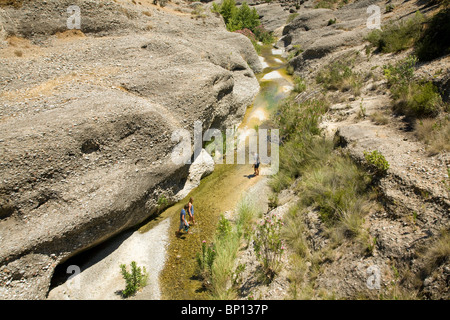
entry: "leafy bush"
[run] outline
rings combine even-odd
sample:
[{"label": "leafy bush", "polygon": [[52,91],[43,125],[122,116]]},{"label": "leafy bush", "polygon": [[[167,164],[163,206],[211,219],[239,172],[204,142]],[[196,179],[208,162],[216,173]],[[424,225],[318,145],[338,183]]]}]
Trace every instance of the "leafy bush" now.
[{"label": "leafy bush", "polygon": [[364,156],[366,160],[370,167],[374,170],[375,174],[382,175],[386,174],[386,173],[389,168],[389,164],[387,160],[385,158],[378,150],[375,150],[371,152],[364,151]]},{"label": "leafy bush", "polygon": [[437,89],[431,82],[418,79],[414,79],[414,67],[417,61],[417,57],[412,56],[400,61],[395,65],[384,66],[384,72],[389,87],[392,94],[394,111],[412,117],[423,117],[436,116],[443,102]]},{"label": "leafy bush", "polygon": [[385,7],[385,12],[387,13],[391,12],[395,9],[395,5],[393,4],[387,4]]},{"label": "leafy bush", "polygon": [[293,92],[300,93],[306,90],[306,85],[305,80],[301,77],[296,76],[296,77],[293,78],[294,86]]},{"label": "leafy bush", "polygon": [[329,26],[337,23],[337,18],[333,18],[335,19],[330,19],[327,24],[327,26]]},{"label": "leafy bush", "polygon": [[383,31],[376,29],[369,33],[366,39],[368,41],[380,51],[384,53],[395,52],[399,52],[412,47],[419,38],[422,30],[422,25],[425,20],[424,17],[418,10],[415,15],[410,19],[397,22],[392,22],[383,27]]},{"label": "leafy bush", "polygon": [[260,25],[259,16],[254,8],[252,10],[245,1],[238,9],[235,0],[223,0],[221,4],[213,3],[212,11],[220,14],[223,18],[228,30],[230,31],[234,31],[246,28],[253,31],[256,27]]},{"label": "leafy bush", "polygon": [[240,30],[246,28],[254,31],[256,27],[260,25],[259,14],[257,13],[255,8],[251,9],[250,8],[245,1],[240,7],[232,11],[233,13],[226,25],[229,31],[233,31]]},{"label": "leafy bush", "polygon": [[166,195],[161,195],[158,199],[157,203],[158,207],[159,208],[163,208],[167,206],[169,202],[168,201],[166,197],[164,196]]},{"label": "leafy bush", "polygon": [[402,86],[410,83],[413,79],[415,68],[417,62],[417,58],[414,56],[410,56],[400,61],[394,66],[390,64],[383,67],[385,77],[386,77],[389,87]]},{"label": "leafy bush", "polygon": [[[223,0],[222,4],[213,3],[212,11],[221,14],[224,20],[228,31],[234,32],[237,31],[249,37],[257,50],[256,44],[258,40],[265,44],[272,43],[275,39],[272,33],[266,30],[261,24],[259,19],[259,15],[254,7],[251,10],[247,3],[243,2],[241,6],[237,8],[235,0]],[[251,33],[251,36],[246,30],[248,29]]]},{"label": "leafy bush", "polygon": [[213,4],[212,11],[220,14],[223,18],[226,25],[231,21],[233,17],[236,13],[237,8],[236,5],[235,0],[223,0],[221,4],[220,5],[215,2]]},{"label": "leafy bush", "polygon": [[265,29],[263,25],[259,25],[255,28],[254,29],[254,33],[257,39],[263,43],[265,44],[269,44],[274,42],[275,40],[275,38],[271,32]]},{"label": "leafy bush", "polygon": [[128,297],[136,293],[138,289],[142,288],[147,284],[148,274],[145,267],[142,268],[137,266],[135,261],[131,261],[131,273],[127,271],[127,268],[125,264],[120,264],[121,273],[126,282],[126,288],[122,292],[123,297]]}]

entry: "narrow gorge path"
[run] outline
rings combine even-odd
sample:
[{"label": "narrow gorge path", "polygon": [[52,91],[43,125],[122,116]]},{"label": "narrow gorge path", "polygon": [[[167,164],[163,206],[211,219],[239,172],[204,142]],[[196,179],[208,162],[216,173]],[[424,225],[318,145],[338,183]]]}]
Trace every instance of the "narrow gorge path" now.
[{"label": "narrow gorge path", "polygon": [[[167,210],[171,220],[170,237],[165,267],[162,271],[160,280],[163,299],[208,299],[208,292],[203,290],[201,281],[196,278],[196,254],[201,251],[202,240],[206,240],[209,244],[213,239],[218,221],[221,215],[234,210],[240,201],[244,199],[251,189],[253,194],[259,194],[259,200],[265,197],[265,189],[267,177],[264,173],[267,168],[261,168],[261,176],[254,177],[250,159],[246,164],[216,164],[214,172],[202,180],[201,184],[184,199]],[[260,58],[264,68],[263,72],[257,76],[260,83],[260,90],[254,101],[253,105],[249,107],[239,128],[241,133],[240,137],[245,137],[258,128],[270,128],[268,121],[278,102],[285,97],[292,88],[292,80],[284,69],[286,61],[281,58],[282,51],[274,49],[270,46],[266,46],[262,49]],[[190,234],[184,234],[180,237],[175,236],[174,231],[178,229],[179,219],[179,213],[183,205],[187,203],[190,197],[194,198],[196,225],[190,228]],[[260,192],[255,192],[256,188]]]},{"label": "narrow gorge path", "polygon": [[[93,299],[122,299],[120,292],[125,288],[125,282],[120,273],[120,264],[129,264],[134,260],[140,266],[144,266],[149,274],[148,285],[130,299],[207,299],[207,293],[202,290],[200,281],[195,279],[196,255],[199,251],[203,240],[209,241],[213,238],[219,216],[234,209],[250,188],[255,195],[255,188],[261,190],[259,197],[263,198],[267,178],[262,167],[262,175],[254,178],[252,166],[248,160],[245,165],[231,164],[216,164],[214,172],[203,179],[198,187],[191,192],[183,199],[139,227],[121,234],[90,250],[76,256],[57,267],[52,283],[52,287],[48,295],[48,299],[74,299],[78,300]],[[248,109],[239,128],[243,132],[244,136],[254,129],[269,127],[266,122],[280,100],[286,97],[292,87],[292,80],[285,70],[285,60],[281,57],[282,51],[264,45],[260,58],[264,68],[263,72],[257,75],[261,88],[252,105]],[[174,233],[178,229],[180,208],[188,201],[189,197],[194,197],[196,224],[190,228],[191,233],[178,237]]]}]

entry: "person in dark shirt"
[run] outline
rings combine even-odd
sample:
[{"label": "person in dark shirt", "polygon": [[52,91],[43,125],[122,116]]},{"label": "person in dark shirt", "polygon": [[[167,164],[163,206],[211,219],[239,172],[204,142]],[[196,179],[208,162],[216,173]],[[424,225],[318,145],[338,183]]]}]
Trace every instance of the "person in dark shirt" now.
[{"label": "person in dark shirt", "polygon": [[183,230],[187,232],[185,233],[189,233],[189,224],[186,219],[186,211],[187,211],[189,207],[187,203],[182,209],[180,213],[180,222],[179,229],[176,233],[177,235],[181,234],[181,233]]}]

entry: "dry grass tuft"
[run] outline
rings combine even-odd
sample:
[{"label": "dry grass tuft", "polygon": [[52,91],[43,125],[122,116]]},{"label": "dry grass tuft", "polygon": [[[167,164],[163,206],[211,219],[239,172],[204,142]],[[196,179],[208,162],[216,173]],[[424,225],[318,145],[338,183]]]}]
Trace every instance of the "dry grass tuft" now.
[{"label": "dry grass tuft", "polygon": [[424,119],[416,121],[415,130],[415,134],[418,139],[423,142],[428,146],[428,151],[429,155],[433,155],[437,154],[441,152],[446,152],[450,151],[450,121],[447,117],[443,119]]}]

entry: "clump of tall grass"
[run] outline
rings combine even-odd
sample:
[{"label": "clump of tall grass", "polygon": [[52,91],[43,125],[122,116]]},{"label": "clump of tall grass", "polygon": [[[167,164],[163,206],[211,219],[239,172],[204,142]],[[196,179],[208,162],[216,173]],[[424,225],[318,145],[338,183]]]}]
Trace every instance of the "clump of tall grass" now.
[{"label": "clump of tall grass", "polygon": [[300,93],[305,91],[306,89],[306,83],[304,79],[302,77],[298,76],[295,76],[293,77],[294,85],[293,91],[297,93]]},{"label": "clump of tall grass", "polygon": [[293,45],[292,49],[289,51],[287,59],[289,61],[296,57],[301,53],[303,52],[300,45]]},{"label": "clump of tall grass", "polygon": [[227,299],[235,299],[237,296],[237,291],[233,284],[233,280],[235,261],[238,251],[241,246],[243,239],[248,239],[251,235],[251,226],[254,220],[259,214],[254,204],[247,199],[243,199],[239,204],[237,208],[237,216],[234,223],[222,216],[218,224],[215,236],[211,244],[208,246],[205,240],[202,244],[202,252],[197,255],[198,269],[198,274],[202,279],[204,286],[210,293],[210,298],[222,300]]},{"label": "clump of tall grass", "polygon": [[316,83],[320,84],[327,90],[338,90],[342,92],[350,91],[356,96],[360,95],[363,80],[362,76],[358,73],[353,71],[354,65],[354,59],[345,58],[341,58],[322,68],[318,73],[316,77]]},{"label": "clump of tall grass", "polygon": [[421,141],[425,143],[428,147],[428,152],[430,155],[434,155],[440,152],[444,151],[450,151],[450,120],[448,116],[441,119],[421,119],[417,120],[414,129],[416,137]]},{"label": "clump of tall grass", "polygon": [[309,246],[305,235],[307,228],[303,220],[303,213],[301,208],[297,204],[290,207],[288,211],[285,215],[285,220],[284,227],[282,231],[282,235],[284,239],[286,239],[287,243],[295,254],[301,258],[306,258],[309,254]]},{"label": "clump of tall grass", "polygon": [[431,274],[433,270],[443,264],[448,262],[450,259],[450,229],[443,229],[439,235],[426,249],[422,256],[424,260],[424,268],[423,272],[427,275]]},{"label": "clump of tall grass", "polygon": [[352,160],[345,156],[335,154],[330,152],[323,158],[323,162],[314,164],[306,167],[298,186],[298,192],[301,196],[301,203],[306,207],[310,206],[318,210],[321,219],[328,227],[336,227],[339,232],[350,238],[358,235],[360,227],[362,223],[364,215],[368,213],[371,207],[370,202],[370,198],[366,196],[370,189],[371,178],[367,173],[356,165]]},{"label": "clump of tall grass", "polygon": [[281,235],[281,230],[283,223],[280,217],[273,213],[267,215],[257,224],[254,242],[254,250],[262,268],[263,280],[265,282],[270,282],[279,271],[281,267],[281,260],[285,247]]},{"label": "clump of tall grass", "polygon": [[329,103],[324,99],[311,99],[300,102],[296,101],[292,98],[288,98],[279,105],[277,110],[272,119],[275,126],[279,128],[282,144],[280,150],[280,158],[279,172],[270,180],[269,184],[275,192],[279,192],[290,185],[300,174],[300,169],[305,162],[311,160],[307,158],[313,154],[307,153],[304,151],[314,143],[314,137],[319,135],[321,131],[319,125],[322,117],[329,108]]}]

